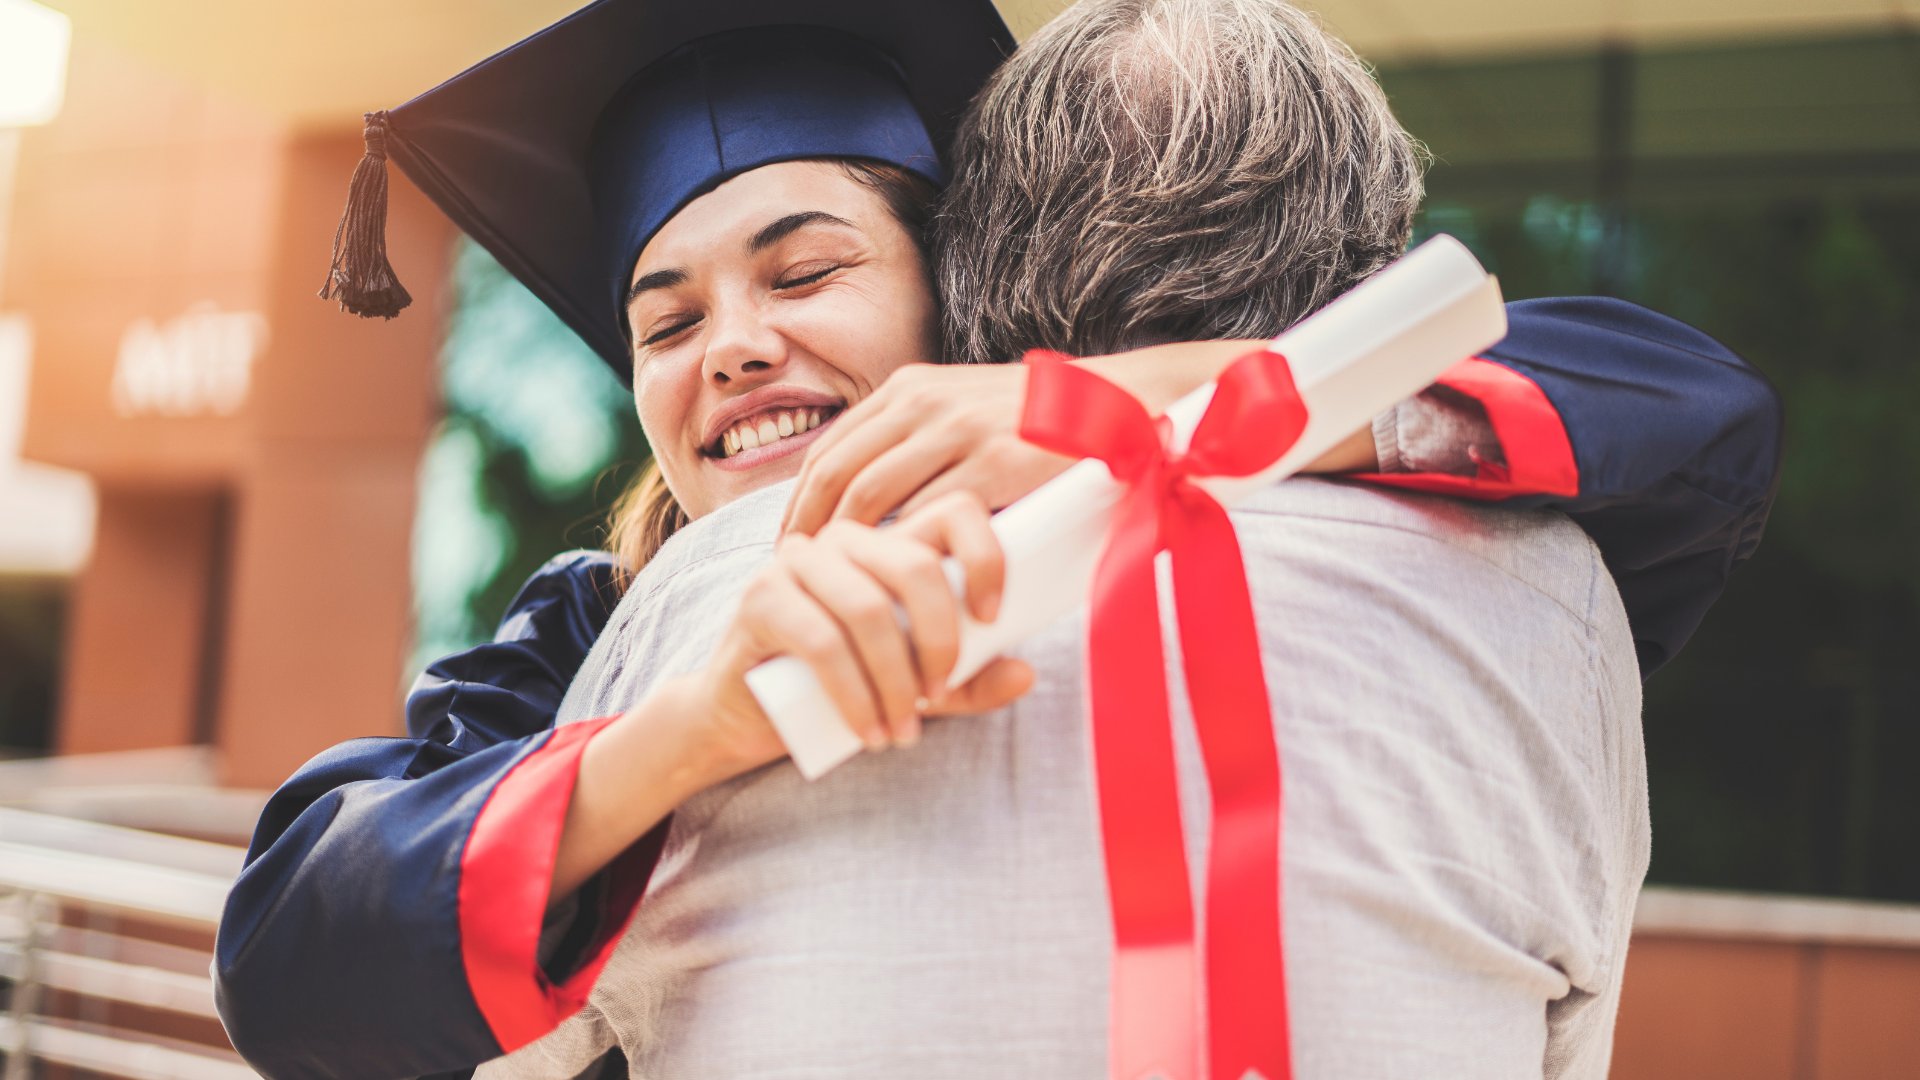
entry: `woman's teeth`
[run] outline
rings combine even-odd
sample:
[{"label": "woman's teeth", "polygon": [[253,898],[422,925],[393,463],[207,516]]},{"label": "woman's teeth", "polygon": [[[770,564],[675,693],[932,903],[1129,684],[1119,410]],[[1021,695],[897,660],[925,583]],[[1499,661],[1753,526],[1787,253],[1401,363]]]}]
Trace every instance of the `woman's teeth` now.
[{"label": "woman's teeth", "polygon": [[731,457],[745,450],[756,449],[782,439],[805,433],[820,425],[828,410],[818,409],[797,409],[764,414],[736,425],[723,434],[721,445],[722,457]]}]

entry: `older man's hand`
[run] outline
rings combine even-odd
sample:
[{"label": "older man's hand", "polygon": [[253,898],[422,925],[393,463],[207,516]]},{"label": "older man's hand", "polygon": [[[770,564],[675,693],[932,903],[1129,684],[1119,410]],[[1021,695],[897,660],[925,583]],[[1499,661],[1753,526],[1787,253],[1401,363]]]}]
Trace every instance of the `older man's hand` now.
[{"label": "older man's hand", "polygon": [[[996,511],[1037,488],[1072,465],[1072,460],[1022,441],[1017,431],[1026,390],[1027,366],[1015,363],[992,365],[908,365],[894,372],[879,390],[847,411],[809,448],[782,530],[811,535],[831,520],[846,519],[872,525],[895,511],[910,512],[952,491],[970,491]],[[1265,341],[1216,341],[1160,345],[1119,354],[1075,360],[1134,393],[1155,414],[1186,393],[1215,378],[1236,358],[1266,346]],[[1376,468],[1372,434],[1364,429],[1307,467],[1308,472],[1340,472]]]}]

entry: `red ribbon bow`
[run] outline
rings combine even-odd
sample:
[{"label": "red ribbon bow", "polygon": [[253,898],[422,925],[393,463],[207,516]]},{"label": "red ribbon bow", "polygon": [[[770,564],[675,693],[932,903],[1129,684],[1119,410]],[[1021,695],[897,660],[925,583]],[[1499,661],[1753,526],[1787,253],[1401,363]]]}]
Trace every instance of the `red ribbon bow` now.
[{"label": "red ribbon bow", "polygon": [[[1116,944],[1111,1011],[1111,1076],[1117,1080],[1195,1080],[1202,1075],[1196,1026],[1205,1024],[1211,1080],[1282,1079],[1291,1076],[1280,916],[1280,769],[1255,623],[1238,542],[1226,510],[1192,478],[1252,475],[1274,462],[1295,443],[1308,418],[1284,357],[1265,351],[1239,358],[1224,374],[1184,453],[1170,450],[1171,423],[1153,419],[1132,395],[1055,353],[1032,352],[1021,434],[1028,441],[1068,456],[1100,458],[1127,490],[1096,571],[1089,624],[1090,703],[1101,822]],[[1182,658],[1214,807],[1206,889],[1206,1018],[1200,1016],[1194,920],[1181,820],[1154,566],[1159,551],[1170,551]]]}]

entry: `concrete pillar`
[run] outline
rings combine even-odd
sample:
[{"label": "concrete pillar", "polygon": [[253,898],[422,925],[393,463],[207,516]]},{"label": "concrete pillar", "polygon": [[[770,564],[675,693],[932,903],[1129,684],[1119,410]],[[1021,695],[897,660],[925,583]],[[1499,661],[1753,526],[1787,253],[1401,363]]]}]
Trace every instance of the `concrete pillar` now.
[{"label": "concrete pillar", "polygon": [[299,137],[288,143],[276,254],[267,291],[273,338],[259,366],[252,404],[254,443],[240,479],[232,593],[217,738],[224,782],[247,786],[271,786],[324,747],[361,735],[398,733],[411,610],[410,543],[418,462],[438,410],[436,357],[446,318],[441,301],[453,243],[452,226],[394,170],[388,236],[393,262],[415,297],[415,305],[394,321],[356,319],[313,296],[326,270],[331,239],[362,144],[357,134]]},{"label": "concrete pillar", "polygon": [[222,498],[215,492],[108,489],[101,491],[95,547],[90,564],[76,582],[70,610],[55,749],[61,753],[86,753],[186,745],[200,741],[211,720],[211,691],[205,665],[205,648],[212,637],[209,616],[216,585]]}]

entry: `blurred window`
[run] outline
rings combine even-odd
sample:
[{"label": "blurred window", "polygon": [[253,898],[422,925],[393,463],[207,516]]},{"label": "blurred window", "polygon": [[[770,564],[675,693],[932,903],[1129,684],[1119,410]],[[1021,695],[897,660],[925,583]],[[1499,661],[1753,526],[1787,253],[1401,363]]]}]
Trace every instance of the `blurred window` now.
[{"label": "blurred window", "polygon": [[1920,818],[1920,538],[1920,362],[1920,40],[1910,35],[1562,56],[1472,64],[1387,68],[1380,73],[1404,122],[1436,152],[1421,230],[1459,235],[1499,274],[1510,297],[1599,292],[1623,297],[1686,320],[1725,342],[1771,378],[1786,402],[1788,438],[1784,483],[1761,552],[1741,571],[1686,652],[1647,686],[1646,725],[1656,839],[1651,877],[1657,882],[1920,901],[1920,869],[1910,842]]}]

